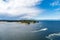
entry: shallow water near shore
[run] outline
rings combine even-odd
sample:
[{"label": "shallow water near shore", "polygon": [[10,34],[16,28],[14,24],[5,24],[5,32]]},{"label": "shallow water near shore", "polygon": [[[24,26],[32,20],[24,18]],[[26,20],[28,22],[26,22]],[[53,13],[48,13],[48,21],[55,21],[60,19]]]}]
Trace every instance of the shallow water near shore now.
[{"label": "shallow water near shore", "polygon": [[38,23],[30,23],[30,24],[18,22],[0,22],[0,40],[60,40],[60,36],[57,35],[60,35],[60,21],[41,21]]}]

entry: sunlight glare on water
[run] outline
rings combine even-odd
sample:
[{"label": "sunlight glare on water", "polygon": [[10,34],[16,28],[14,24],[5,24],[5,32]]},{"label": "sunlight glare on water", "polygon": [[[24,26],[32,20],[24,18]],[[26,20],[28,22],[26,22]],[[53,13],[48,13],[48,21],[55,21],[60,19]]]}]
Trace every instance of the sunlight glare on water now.
[{"label": "sunlight glare on water", "polygon": [[[43,28],[41,27],[42,25],[39,25],[42,23],[35,23],[27,24],[14,22],[0,22],[0,36],[1,40],[26,40],[24,39],[28,40],[32,40],[36,38],[33,38],[37,35],[34,34],[34,29],[36,32],[40,32],[37,30],[40,30],[41,29],[41,31],[43,31],[47,29],[42,29]],[[32,31],[33,31],[33,32],[32,33]],[[39,29],[39,28],[40,28],[40,29]]]}]

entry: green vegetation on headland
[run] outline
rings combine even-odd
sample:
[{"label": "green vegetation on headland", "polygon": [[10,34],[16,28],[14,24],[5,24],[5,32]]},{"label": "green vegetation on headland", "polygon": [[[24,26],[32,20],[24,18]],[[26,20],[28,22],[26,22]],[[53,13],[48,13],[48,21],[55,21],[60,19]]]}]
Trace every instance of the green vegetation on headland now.
[{"label": "green vegetation on headland", "polygon": [[34,20],[0,20],[0,22],[18,22],[30,24],[31,23],[36,23],[40,21]]},{"label": "green vegetation on headland", "polygon": [[20,20],[21,23],[28,23],[26,24],[34,23],[38,23],[40,21],[34,20]]}]

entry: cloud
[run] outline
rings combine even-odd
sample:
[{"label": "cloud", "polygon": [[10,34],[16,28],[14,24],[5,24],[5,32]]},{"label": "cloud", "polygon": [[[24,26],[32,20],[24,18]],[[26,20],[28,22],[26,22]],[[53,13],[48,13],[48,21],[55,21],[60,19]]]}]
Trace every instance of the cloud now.
[{"label": "cloud", "polygon": [[60,1],[58,0],[56,0],[49,5],[53,6],[60,6]]},{"label": "cloud", "polygon": [[[23,14],[27,15],[20,18],[22,18],[27,17],[25,18],[29,17],[29,18],[37,16],[38,14],[43,12],[44,10],[36,8],[33,6],[37,5],[37,4],[42,2],[42,0],[3,0],[5,1],[0,0],[0,14],[7,14],[11,16],[12,16],[25,15]],[[6,3],[6,1],[7,1],[7,2]]]},{"label": "cloud", "polygon": [[60,33],[55,33],[51,34],[45,37],[51,40],[55,39],[56,37],[60,37]]}]

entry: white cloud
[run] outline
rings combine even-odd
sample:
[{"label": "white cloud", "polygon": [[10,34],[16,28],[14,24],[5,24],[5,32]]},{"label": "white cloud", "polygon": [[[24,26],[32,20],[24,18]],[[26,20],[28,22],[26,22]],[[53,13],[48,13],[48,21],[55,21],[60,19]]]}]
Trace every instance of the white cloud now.
[{"label": "white cloud", "polygon": [[56,0],[49,5],[53,6],[60,6],[60,1],[58,0]]},{"label": "white cloud", "polygon": [[32,7],[36,5],[37,5],[37,4],[42,2],[42,0],[10,0],[7,2],[3,2],[5,1],[0,0],[0,14],[7,14],[11,16],[16,16],[24,14],[28,15],[24,17],[26,17],[30,16],[28,17],[32,16],[30,17],[34,16],[33,17],[37,15],[38,13],[42,13],[43,11],[43,10]]},{"label": "white cloud", "polygon": [[60,11],[60,8],[57,8],[53,11]]}]

